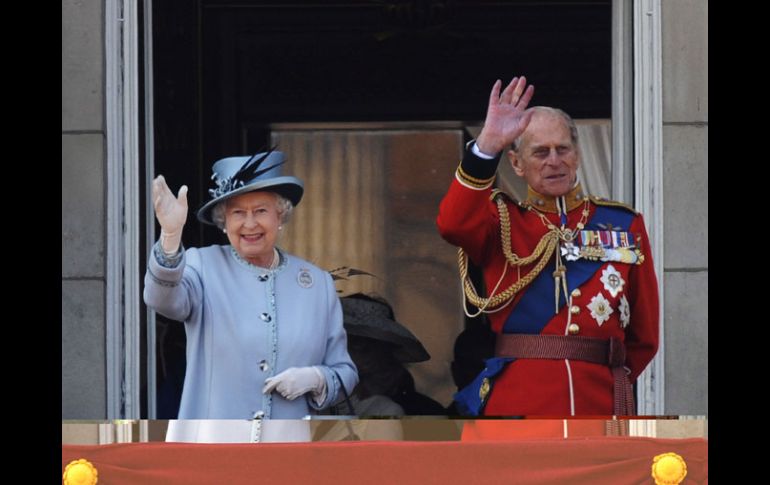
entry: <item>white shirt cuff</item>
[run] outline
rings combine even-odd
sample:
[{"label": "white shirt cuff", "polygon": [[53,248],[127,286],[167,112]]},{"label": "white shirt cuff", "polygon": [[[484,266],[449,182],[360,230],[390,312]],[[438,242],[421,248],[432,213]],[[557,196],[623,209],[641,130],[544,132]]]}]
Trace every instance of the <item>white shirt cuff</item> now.
[{"label": "white shirt cuff", "polygon": [[489,160],[493,159],[496,157],[493,155],[489,155],[481,151],[478,147],[477,143],[475,142],[474,142],[471,147],[471,152],[472,150],[473,154],[481,158]]}]

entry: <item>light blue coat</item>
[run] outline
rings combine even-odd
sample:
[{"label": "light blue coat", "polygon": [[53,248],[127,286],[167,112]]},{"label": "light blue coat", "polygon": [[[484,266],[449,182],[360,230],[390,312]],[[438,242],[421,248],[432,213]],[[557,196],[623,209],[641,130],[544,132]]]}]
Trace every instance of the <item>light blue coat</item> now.
[{"label": "light blue coat", "polygon": [[[280,251],[281,261],[274,270],[255,267],[239,257],[231,246],[213,246],[184,250],[180,264],[172,268],[161,266],[156,244],[150,257],[145,278],[144,300],[149,307],[171,319],[184,321],[187,338],[187,367],[178,419],[249,419],[262,410],[266,418],[281,419],[300,418],[344,399],[339,381],[331,369],[336,370],[350,394],[358,381],[357,370],[347,351],[347,338],[343,326],[341,305],[330,275],[309,262]],[[327,391],[325,400],[318,406],[308,393],[290,402],[275,392],[265,396],[261,391],[266,379],[288,368],[318,365],[326,379]]]}]

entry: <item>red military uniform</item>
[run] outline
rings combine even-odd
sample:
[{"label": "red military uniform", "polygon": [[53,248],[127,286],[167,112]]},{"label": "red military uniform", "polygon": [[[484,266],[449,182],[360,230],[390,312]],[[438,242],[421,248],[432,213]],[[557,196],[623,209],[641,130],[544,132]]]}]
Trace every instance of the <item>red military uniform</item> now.
[{"label": "red military uniform", "polygon": [[[553,276],[556,256],[552,255],[536,281],[519,290],[510,302],[487,310],[502,309],[487,316],[495,333],[597,337],[603,339],[614,337],[625,343],[626,352],[625,365],[631,383],[643,371],[657,351],[659,326],[658,289],[647,235],[642,216],[621,204],[584,196],[579,184],[559,200],[538,194],[530,189],[527,201],[519,203],[507,198],[505,203],[510,219],[510,241],[512,252],[522,258],[531,255],[548,230],[547,224],[574,230],[585,226],[587,230],[576,241],[583,256],[592,238],[612,240],[604,246],[612,248],[614,239],[629,238],[638,259],[630,264],[623,258],[605,260],[585,258],[566,263],[566,279],[570,284],[567,295],[560,291],[558,310],[556,314],[556,286],[563,287]],[[613,375],[608,366],[581,360],[519,358],[509,362],[498,362],[500,369],[492,371],[488,360],[488,380],[479,390],[484,415],[613,415]],[[493,197],[492,184],[498,161],[479,158],[468,150],[447,193],[441,203],[437,220],[439,231],[445,240],[463,249],[473,263],[482,267],[487,293],[499,293],[527,275],[535,263],[517,267],[507,262],[501,240],[501,216]],[[584,263],[592,264],[587,271],[577,266]],[[560,207],[566,207],[566,214],[560,215]],[[609,221],[622,221],[619,226]]]}]

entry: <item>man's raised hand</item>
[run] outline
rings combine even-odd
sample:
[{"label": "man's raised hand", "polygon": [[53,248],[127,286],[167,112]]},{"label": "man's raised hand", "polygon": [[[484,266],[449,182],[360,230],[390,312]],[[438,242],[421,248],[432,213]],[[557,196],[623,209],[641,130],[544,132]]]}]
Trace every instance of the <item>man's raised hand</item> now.
[{"label": "man's raised hand", "polygon": [[501,94],[501,81],[497,79],[491,91],[487,113],[483,128],[476,141],[479,151],[489,155],[496,155],[509,145],[526,130],[533,114],[527,107],[534,93],[534,85],[526,85],[526,77],[514,77]]}]

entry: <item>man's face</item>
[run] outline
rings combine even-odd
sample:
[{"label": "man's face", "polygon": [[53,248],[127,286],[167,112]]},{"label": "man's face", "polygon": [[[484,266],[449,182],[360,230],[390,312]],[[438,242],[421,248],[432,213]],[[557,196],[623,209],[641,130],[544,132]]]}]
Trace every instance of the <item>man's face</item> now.
[{"label": "man's face", "polygon": [[536,111],[524,134],[521,144],[517,152],[509,151],[508,156],[516,174],[524,178],[530,187],[541,194],[556,197],[566,194],[572,189],[576,180],[576,172],[580,162],[578,148],[572,141],[568,125],[562,117],[556,114]]}]

